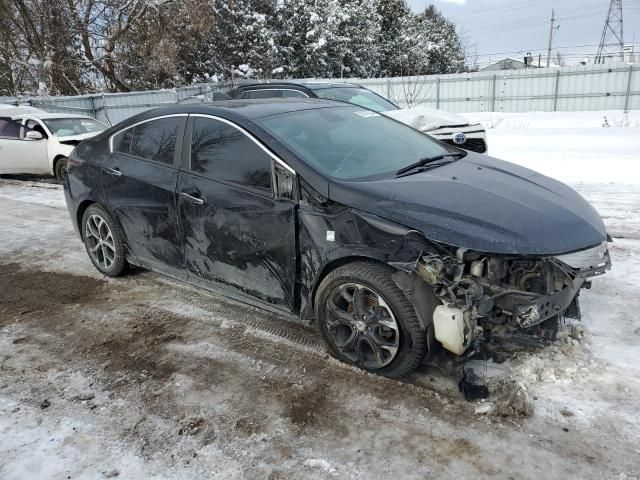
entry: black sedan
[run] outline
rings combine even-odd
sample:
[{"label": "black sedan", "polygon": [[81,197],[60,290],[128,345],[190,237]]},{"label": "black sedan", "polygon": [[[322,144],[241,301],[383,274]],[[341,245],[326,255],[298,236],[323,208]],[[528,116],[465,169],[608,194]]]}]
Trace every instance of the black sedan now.
[{"label": "black sedan", "polygon": [[79,145],[69,159],[69,172],[65,192],[71,218],[94,265],[107,276],[121,275],[128,265],[141,266],[307,322],[315,319],[331,353],[341,360],[393,378],[407,374],[441,346],[457,355],[467,355],[502,336],[553,331],[564,316],[579,317],[578,291],[610,266],[604,225],[598,213],[570,187],[524,168],[445,145],[391,119],[355,106],[311,99],[222,101],[214,106],[177,106],[149,111],[132,118]]}]

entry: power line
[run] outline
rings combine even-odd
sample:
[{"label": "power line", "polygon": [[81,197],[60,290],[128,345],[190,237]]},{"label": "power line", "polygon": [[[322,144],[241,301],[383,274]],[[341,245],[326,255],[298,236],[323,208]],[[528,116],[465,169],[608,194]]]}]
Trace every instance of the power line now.
[{"label": "power line", "polygon": [[[464,13],[457,15],[451,15],[451,20],[464,20],[468,18],[473,18],[474,21],[494,20],[506,17],[505,13],[512,13],[512,12],[529,8],[536,8],[540,9],[541,7],[554,6],[559,2],[551,0],[548,1],[536,2],[524,2],[527,4],[513,9],[513,5],[484,9],[480,11],[476,11]],[[605,10],[607,5],[601,2],[584,4],[580,6],[580,11],[584,11],[586,9],[600,9]],[[558,13],[570,13],[575,11],[575,8],[569,8],[565,9],[557,9]],[[481,18],[488,15],[495,18]],[[534,12],[530,12],[530,17]],[[496,12],[501,12],[498,14],[494,13]],[[546,19],[546,14],[544,16]]]},{"label": "power line", "polygon": [[[512,51],[492,52],[488,53],[480,53],[476,55],[480,56],[484,56],[501,55],[513,53],[520,53],[525,51],[534,52],[543,51],[548,47],[539,47],[541,48],[530,49],[532,48],[523,49]],[[594,47],[598,47],[598,44],[584,44],[580,45],[558,46],[554,47],[554,50],[574,48]]]},{"label": "power line", "polygon": [[[515,28],[519,28],[523,26],[539,26],[536,24],[546,23],[548,20],[548,14],[540,14],[534,16],[524,17],[507,21],[503,21],[487,24],[474,24],[474,30],[478,31],[482,31],[507,28],[510,29]],[[577,13],[575,10],[556,10],[555,13],[560,21],[565,21],[578,19],[592,16],[596,12],[586,8]]]}]

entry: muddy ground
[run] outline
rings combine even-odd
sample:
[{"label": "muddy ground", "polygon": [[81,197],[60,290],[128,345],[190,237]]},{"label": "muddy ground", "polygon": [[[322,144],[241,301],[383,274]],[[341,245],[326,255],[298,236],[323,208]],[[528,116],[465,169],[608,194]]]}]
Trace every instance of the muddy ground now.
[{"label": "muddy ground", "polygon": [[[179,284],[150,272],[136,271],[121,279],[105,279],[94,271],[71,227],[59,187],[36,182],[0,181],[0,479],[188,478],[255,479],[342,478],[540,478],[638,478],[640,470],[640,441],[638,364],[640,325],[636,317],[639,226],[613,214],[608,221],[623,239],[614,243],[613,254],[621,273],[598,279],[584,304],[585,328],[541,352],[524,353],[502,365],[485,364],[491,383],[510,382],[519,384],[533,407],[533,416],[521,416],[518,410],[506,416],[497,415],[498,393],[494,393],[487,403],[467,403],[457,393],[455,382],[446,372],[425,368],[404,382],[372,376],[336,362],[326,354],[315,329]],[[612,206],[612,195],[584,188],[586,194],[603,200],[602,209],[618,213],[630,195],[640,197],[634,189]],[[618,333],[607,326],[617,321]]]}]

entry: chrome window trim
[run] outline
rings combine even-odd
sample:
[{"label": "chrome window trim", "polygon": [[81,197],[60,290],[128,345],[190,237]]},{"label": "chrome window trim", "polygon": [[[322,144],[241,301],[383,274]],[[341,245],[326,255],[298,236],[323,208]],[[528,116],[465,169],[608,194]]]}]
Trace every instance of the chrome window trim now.
[{"label": "chrome window trim", "polygon": [[[293,175],[296,175],[296,171],[287,164],[268,149],[257,139],[249,132],[242,127],[228,120],[214,115],[206,114],[192,114],[189,116],[194,117],[207,118],[222,122],[238,130],[246,136],[251,140],[271,158],[277,163],[284,168]],[[190,148],[190,142],[189,145]]]},{"label": "chrome window trim", "polygon": [[306,98],[310,98],[309,95],[302,91],[292,88],[260,88],[258,89],[252,89],[242,90],[241,93],[247,93],[261,91],[294,91],[300,93]]},{"label": "chrome window trim", "polygon": [[147,123],[151,121],[174,117],[186,117],[190,114],[184,113],[179,114],[171,114],[155,117],[141,121],[126,127],[112,134],[109,138],[109,150],[111,154],[115,153],[113,147],[113,141],[114,137],[130,129],[142,124]]}]

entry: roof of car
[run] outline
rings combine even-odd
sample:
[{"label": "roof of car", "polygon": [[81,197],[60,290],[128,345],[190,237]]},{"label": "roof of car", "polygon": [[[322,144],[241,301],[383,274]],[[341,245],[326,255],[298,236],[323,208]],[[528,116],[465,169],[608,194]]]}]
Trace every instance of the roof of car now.
[{"label": "roof of car", "polygon": [[332,101],[307,98],[293,98],[289,99],[273,98],[271,99],[245,99],[218,101],[208,104],[192,104],[171,106],[150,110],[135,117],[137,119],[143,119],[158,116],[185,113],[236,116],[253,119],[284,113],[315,109],[337,107],[345,107],[345,103]]},{"label": "roof of car", "polygon": [[359,85],[346,82],[338,82],[316,81],[310,80],[308,81],[279,81],[264,83],[251,83],[239,85],[236,89],[259,88],[264,88],[266,89],[271,88],[302,87],[310,90],[314,90],[328,88],[360,87]]},{"label": "roof of car", "polygon": [[92,117],[86,115],[63,113],[53,113],[39,112],[27,112],[14,114],[12,118],[23,117],[27,117],[27,116],[45,120],[49,119],[72,118],[81,118],[92,119]]}]

